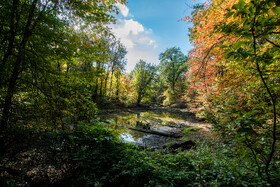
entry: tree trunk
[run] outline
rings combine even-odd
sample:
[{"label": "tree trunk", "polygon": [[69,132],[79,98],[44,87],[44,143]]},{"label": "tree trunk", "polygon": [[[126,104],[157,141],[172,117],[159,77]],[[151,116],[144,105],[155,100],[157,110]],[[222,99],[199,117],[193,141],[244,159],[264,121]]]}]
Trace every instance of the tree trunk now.
[{"label": "tree trunk", "polygon": [[175,92],[175,82],[172,82],[172,90],[174,94]]},{"label": "tree trunk", "polygon": [[7,49],[7,50],[4,54],[0,68],[1,71],[0,72],[2,72],[2,68],[4,68],[7,58],[11,55],[12,55],[12,51],[15,37],[15,25],[14,23],[15,13],[17,9],[17,6],[18,0],[13,0],[13,6],[11,14],[10,27],[10,34],[9,43]]},{"label": "tree trunk", "polygon": [[103,94],[103,78],[101,78],[100,87],[100,93],[99,93],[102,98]]},{"label": "tree trunk", "polygon": [[[263,74],[262,70],[261,70],[258,62],[256,58],[255,61],[255,65],[256,63],[258,73],[263,84],[270,98],[270,101],[273,107],[273,120],[272,137],[272,141],[270,149],[270,152],[267,159],[266,160],[265,167],[265,171],[268,180],[271,185],[274,186],[274,184],[271,178],[269,171],[269,167],[270,165],[275,152],[276,141],[277,139],[276,135],[277,117],[276,104],[276,100],[273,95],[270,88],[269,87],[263,76]],[[257,49],[256,44],[257,46],[257,40],[255,35],[256,17],[258,15],[255,15],[254,20],[253,26],[251,30],[253,39],[253,42],[254,56],[257,57]],[[268,104],[270,104],[269,102]]]},{"label": "tree trunk", "polygon": [[[2,116],[0,131],[1,133],[7,128],[9,119],[10,117],[10,111],[12,104],[12,99],[14,95],[16,88],[16,84],[20,72],[20,68],[22,63],[22,59],[25,55],[25,52],[26,44],[28,40],[32,33],[32,29],[31,31],[30,28],[34,14],[36,6],[38,0],[34,0],[32,4],[31,8],[25,28],[22,41],[20,46],[19,47],[19,52],[17,56],[16,60],[13,66],[13,72],[8,85],[8,89],[7,94],[5,98],[3,111]],[[34,27],[36,25],[33,25],[33,29]]]},{"label": "tree trunk", "polygon": [[136,102],[137,106],[141,106],[140,105],[142,98],[142,94],[140,92],[137,98],[137,104]]},{"label": "tree trunk", "polygon": [[114,70],[114,65],[113,65],[111,70],[111,74],[110,87],[109,91],[110,95],[111,98],[112,96],[112,85]]},{"label": "tree trunk", "polygon": [[5,130],[7,128],[9,119],[10,117],[10,111],[12,103],[12,99],[14,95],[16,86],[16,83],[18,79],[20,66],[21,66],[21,55],[19,55],[14,65],[14,68],[12,76],[9,83],[8,90],[5,100],[4,105],[3,114],[2,112],[1,128],[1,132]]},{"label": "tree trunk", "polygon": [[99,78],[96,78],[96,83],[94,89],[94,93],[93,93],[95,101],[97,100],[98,94],[98,88]]},{"label": "tree trunk", "polygon": [[116,83],[117,81],[116,88],[116,99],[119,100],[119,81],[120,83],[119,77],[119,75],[120,77],[119,72],[117,72]]},{"label": "tree trunk", "polygon": [[104,96],[107,96],[107,85],[109,74],[110,73],[106,73],[106,75],[104,85],[104,92],[103,90]]}]

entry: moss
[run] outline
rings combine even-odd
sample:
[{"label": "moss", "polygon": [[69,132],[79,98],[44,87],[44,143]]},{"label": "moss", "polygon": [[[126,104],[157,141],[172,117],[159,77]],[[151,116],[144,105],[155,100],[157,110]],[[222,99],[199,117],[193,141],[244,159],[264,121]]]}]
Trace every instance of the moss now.
[{"label": "moss", "polygon": [[189,127],[184,127],[183,132],[185,135],[189,135],[193,134],[193,133],[198,131],[199,130],[203,128],[204,127],[198,126],[187,126]]}]

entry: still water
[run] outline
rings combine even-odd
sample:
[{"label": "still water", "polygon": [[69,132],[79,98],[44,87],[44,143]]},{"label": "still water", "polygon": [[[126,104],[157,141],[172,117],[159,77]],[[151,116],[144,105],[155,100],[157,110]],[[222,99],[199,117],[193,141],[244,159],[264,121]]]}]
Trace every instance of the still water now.
[{"label": "still water", "polygon": [[[181,131],[180,124],[187,122],[189,117],[181,114],[166,112],[145,111],[145,112],[132,113],[132,112],[113,113],[99,116],[102,120],[108,120],[112,123],[120,125],[127,127],[130,127],[139,129],[143,129],[161,132],[165,133],[178,133]],[[107,125],[111,128],[117,130],[119,135],[123,140],[125,142],[132,143],[138,145],[149,147],[159,147],[171,141],[174,141],[174,138],[166,137],[148,133],[145,133],[125,128],[115,125]]]}]

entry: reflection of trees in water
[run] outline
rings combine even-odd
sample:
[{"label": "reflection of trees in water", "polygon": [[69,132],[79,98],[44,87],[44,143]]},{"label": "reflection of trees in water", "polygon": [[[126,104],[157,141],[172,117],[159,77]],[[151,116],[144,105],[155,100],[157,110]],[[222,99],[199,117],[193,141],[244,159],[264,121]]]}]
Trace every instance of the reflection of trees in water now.
[{"label": "reflection of trees in water", "polygon": [[126,128],[123,128],[119,126],[109,124],[108,127],[114,130],[116,130],[121,131],[125,129]]},{"label": "reflection of trees in water", "polygon": [[129,134],[133,137],[136,142],[137,140],[137,139],[142,137],[147,134],[145,133],[140,132],[127,129],[119,126],[113,125],[108,125],[108,127],[116,131],[117,134],[120,135],[124,133],[128,133]]},{"label": "reflection of trees in water", "polygon": [[[139,113],[123,113],[119,114],[111,114],[100,118],[107,120],[109,120],[116,124],[121,125],[128,127],[135,127],[138,119],[139,122],[141,119],[141,117]],[[124,133],[125,132],[130,134],[134,139],[136,141],[140,138],[146,135],[146,133],[144,133],[127,129],[116,125],[111,125],[111,123],[108,127],[114,130],[118,131],[117,134],[120,135]]]},{"label": "reflection of trees in water", "polygon": [[145,112],[145,114],[144,116],[148,119],[152,120],[156,123],[164,124],[169,125],[175,125],[183,121],[188,121],[189,119],[189,117],[181,114],[166,112]]},{"label": "reflection of trees in water", "polygon": [[127,129],[122,128],[120,129],[115,129],[118,130],[118,135],[125,134],[123,133],[131,135],[135,142],[140,138],[141,138],[146,135],[150,135],[149,134],[137,131],[135,131]]},{"label": "reflection of trees in water", "polygon": [[123,113],[119,114],[114,114],[114,117],[112,118],[110,118],[110,116],[107,117],[110,119],[113,119],[114,123],[121,125],[123,125],[129,127],[135,127],[135,126],[137,119],[137,115],[136,115],[132,113]]},{"label": "reflection of trees in water", "polygon": [[143,137],[144,136],[149,134],[145,133],[144,133],[136,131],[131,130],[127,130],[127,132],[133,136],[135,141],[139,140],[138,139]]},{"label": "reflection of trees in water", "polygon": [[[148,112],[133,113],[127,112],[121,113],[109,114],[105,116],[101,116],[101,119],[110,120],[114,123],[128,127],[141,128],[136,126],[137,122],[137,121],[142,123],[148,123],[151,125],[151,129],[155,130],[160,128],[163,125],[175,125],[182,122],[182,120],[187,122],[188,118],[188,117],[181,114],[172,113],[168,112],[164,112],[146,111]],[[123,133],[124,131],[129,132],[132,136],[136,138],[136,139],[145,135],[145,133],[135,131],[126,129],[118,126],[110,125],[110,129],[111,128],[115,130],[122,131],[119,134]]]},{"label": "reflection of trees in water", "polygon": [[147,122],[151,124],[152,125],[166,125],[164,124],[171,125],[175,125],[176,123],[180,123],[180,121],[188,121],[188,116],[185,116],[181,114],[172,113],[168,112],[160,112],[149,111],[145,112],[135,113],[125,112],[127,113],[110,114],[103,117],[103,118],[111,120],[113,120],[113,122],[117,124],[122,125],[129,127],[135,127],[137,122]]}]

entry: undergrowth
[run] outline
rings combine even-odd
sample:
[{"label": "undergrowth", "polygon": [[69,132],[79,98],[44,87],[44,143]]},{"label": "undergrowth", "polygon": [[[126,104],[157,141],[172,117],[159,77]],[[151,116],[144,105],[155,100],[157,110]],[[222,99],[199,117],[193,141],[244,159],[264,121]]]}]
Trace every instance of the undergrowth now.
[{"label": "undergrowth", "polygon": [[[85,186],[89,185],[98,186],[200,186],[259,186],[268,185],[266,181],[258,176],[257,168],[251,160],[245,156],[240,157],[231,150],[231,145],[227,145],[218,140],[213,140],[199,145],[195,148],[190,150],[173,154],[163,149],[141,149],[135,146],[121,143],[120,139],[114,135],[112,131],[104,127],[100,122],[93,125],[81,124],[75,131],[63,132],[43,132],[32,135],[33,145],[28,149],[16,153],[3,155],[1,162],[1,183],[5,186],[15,186],[19,185],[26,186],[42,185],[63,186]],[[37,178],[30,174],[38,165],[42,165],[41,173]],[[36,160],[36,163],[30,164],[31,160]],[[37,159],[38,155],[45,159]],[[51,173],[47,168],[53,168]],[[277,168],[274,172],[280,172]],[[23,161],[28,164],[22,165]],[[49,177],[40,177],[45,175]],[[30,151],[36,152],[31,154]],[[24,158],[20,157],[25,154]],[[32,155],[28,158],[28,154]]]}]

